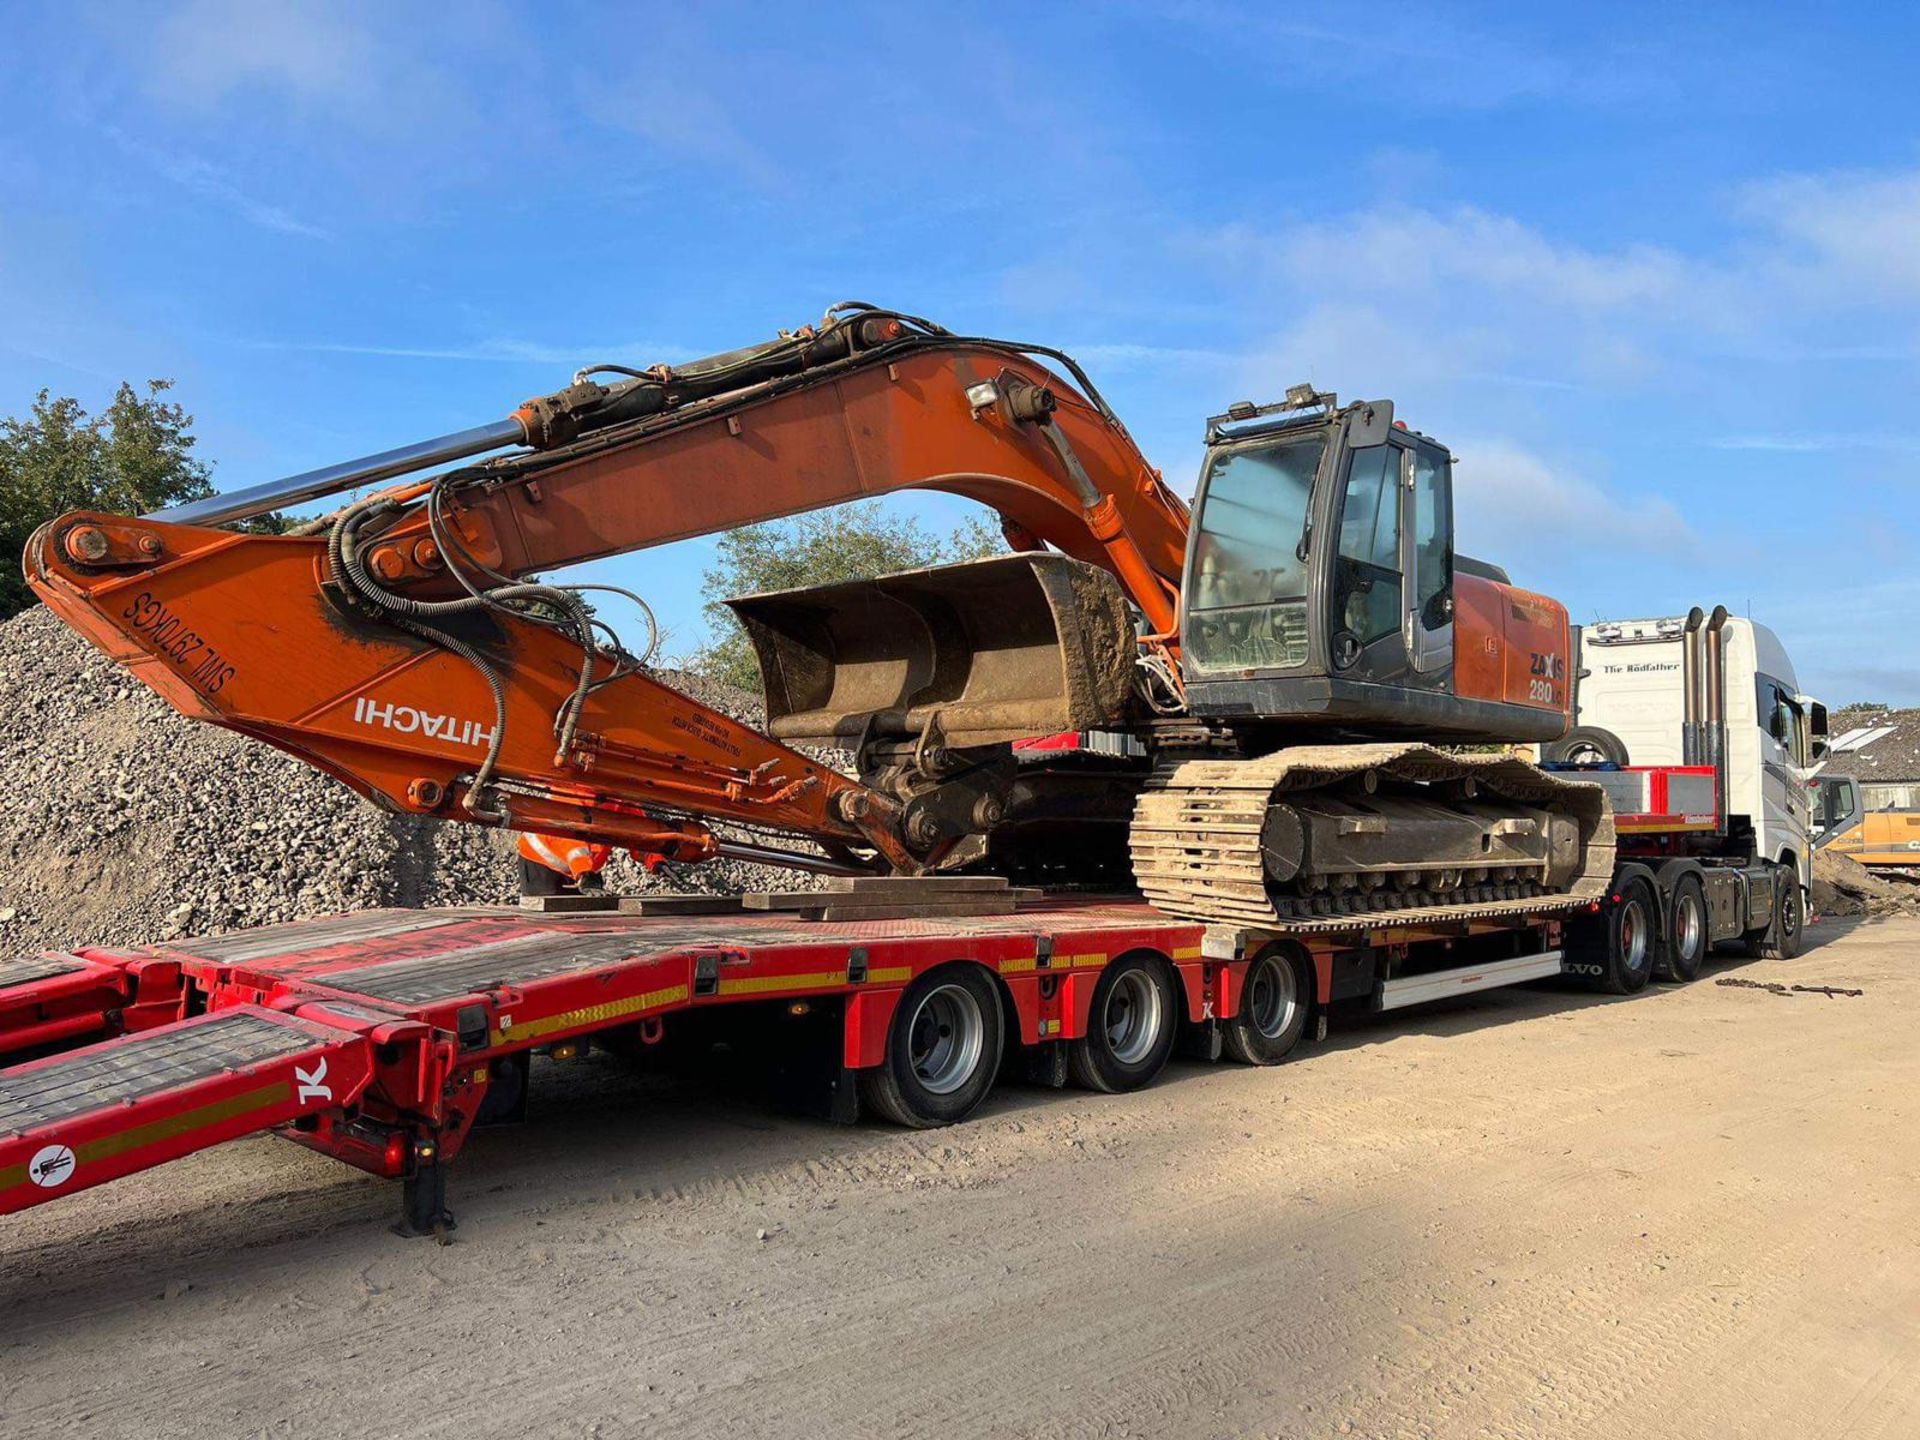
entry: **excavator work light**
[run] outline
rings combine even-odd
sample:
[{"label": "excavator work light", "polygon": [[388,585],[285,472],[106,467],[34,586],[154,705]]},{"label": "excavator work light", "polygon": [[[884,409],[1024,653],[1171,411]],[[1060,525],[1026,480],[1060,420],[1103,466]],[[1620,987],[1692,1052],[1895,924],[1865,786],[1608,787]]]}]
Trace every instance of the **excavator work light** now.
[{"label": "excavator work light", "polygon": [[964,393],[973,411],[977,414],[996,405],[999,397],[998,387],[994,381],[988,380],[975,383],[967,387]]}]

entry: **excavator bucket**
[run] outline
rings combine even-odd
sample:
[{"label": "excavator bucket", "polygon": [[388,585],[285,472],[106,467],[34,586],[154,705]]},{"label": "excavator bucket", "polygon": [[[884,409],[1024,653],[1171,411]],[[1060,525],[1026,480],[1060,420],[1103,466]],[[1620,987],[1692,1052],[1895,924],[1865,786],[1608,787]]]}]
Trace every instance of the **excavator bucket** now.
[{"label": "excavator bucket", "polygon": [[924,733],[930,721],[949,746],[965,747],[1121,723],[1131,696],[1136,640],[1128,604],[1115,577],[1096,567],[1055,553],[1025,553],[863,580],[729,599],[756,649],[765,691],[769,734],[784,741],[855,746],[867,734],[906,736]]}]

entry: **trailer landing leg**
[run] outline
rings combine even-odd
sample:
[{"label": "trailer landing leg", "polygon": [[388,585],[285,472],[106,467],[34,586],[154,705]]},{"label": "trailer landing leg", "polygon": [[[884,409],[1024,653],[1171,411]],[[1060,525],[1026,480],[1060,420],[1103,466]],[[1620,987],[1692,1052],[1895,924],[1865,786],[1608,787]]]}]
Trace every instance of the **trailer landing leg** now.
[{"label": "trailer landing leg", "polygon": [[425,1160],[416,1164],[414,1172],[403,1180],[402,1219],[392,1227],[394,1233],[405,1238],[433,1237],[442,1245],[452,1244],[450,1233],[456,1226],[455,1218],[446,1207],[446,1169],[438,1160]]}]

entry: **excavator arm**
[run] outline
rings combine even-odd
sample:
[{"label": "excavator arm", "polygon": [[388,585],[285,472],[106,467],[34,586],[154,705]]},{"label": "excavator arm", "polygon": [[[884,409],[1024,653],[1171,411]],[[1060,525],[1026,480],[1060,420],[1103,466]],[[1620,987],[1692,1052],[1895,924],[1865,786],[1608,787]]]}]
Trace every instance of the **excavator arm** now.
[{"label": "excavator arm", "polygon": [[[848,671],[867,686],[883,672],[898,693],[873,700],[863,724],[911,716],[926,739],[985,741],[1097,721],[1124,699],[1074,669],[1114,672],[1114,650],[1132,648],[1135,610],[1154,650],[1171,648],[1188,516],[1084,378],[1077,390],[1019,345],[961,338],[895,313],[845,306],[819,326],[691,366],[630,373],[606,386],[584,372],[565,391],[527,403],[501,424],[146,518],[75,512],[47,524],[28,543],[26,574],[43,601],[183,712],[278,745],[394,810],[600,841],[689,861],[725,852],[833,869],[883,864],[908,873],[940,864],[970,822],[854,780],[662,683],[612,644],[572,592],[530,578],[570,564],[906,488],[946,490],[995,508],[1017,556],[984,563],[999,579],[919,588],[914,615],[928,634],[992,629],[994,603],[1031,615],[1036,595],[1087,641],[1046,672],[1041,645],[982,666],[1026,703],[986,700],[950,673],[956,645],[924,673],[886,655]],[[519,439],[529,449],[384,491],[283,536],[219,529],[220,523]],[[709,820],[816,841],[826,858],[715,837]],[[803,646],[768,689],[814,683]],[[982,601],[968,618],[951,613],[959,590]]]}]

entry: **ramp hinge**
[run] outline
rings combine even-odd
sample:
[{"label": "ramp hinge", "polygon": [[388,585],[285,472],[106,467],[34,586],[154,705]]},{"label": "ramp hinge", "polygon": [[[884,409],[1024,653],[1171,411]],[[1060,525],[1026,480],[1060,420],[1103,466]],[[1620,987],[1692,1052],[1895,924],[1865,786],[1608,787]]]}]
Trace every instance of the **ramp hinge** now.
[{"label": "ramp hinge", "polygon": [[849,953],[847,972],[847,984],[852,985],[859,985],[866,982],[868,974],[868,950],[864,947],[853,947]]},{"label": "ramp hinge", "polygon": [[1046,970],[1051,968],[1054,946],[1053,938],[1049,936],[1036,937],[1036,956],[1035,963],[1037,969]]}]

